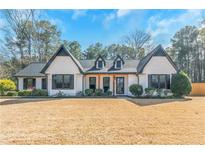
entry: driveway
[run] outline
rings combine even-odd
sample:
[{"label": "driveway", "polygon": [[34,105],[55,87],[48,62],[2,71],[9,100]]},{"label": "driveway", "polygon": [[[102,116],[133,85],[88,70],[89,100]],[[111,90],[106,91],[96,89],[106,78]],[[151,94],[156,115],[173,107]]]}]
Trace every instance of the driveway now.
[{"label": "driveway", "polygon": [[205,144],[205,97],[193,97],[186,100],[175,100],[139,99],[129,99],[125,98],[117,99],[20,99],[6,100],[0,99],[0,125],[0,144]]}]

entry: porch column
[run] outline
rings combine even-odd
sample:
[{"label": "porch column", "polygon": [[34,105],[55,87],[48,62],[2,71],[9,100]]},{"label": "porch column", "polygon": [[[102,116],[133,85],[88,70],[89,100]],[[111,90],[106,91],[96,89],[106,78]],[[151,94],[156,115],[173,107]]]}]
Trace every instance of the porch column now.
[{"label": "porch column", "polygon": [[113,97],[115,94],[115,75],[113,75]]},{"label": "porch column", "polygon": [[100,75],[98,75],[98,89],[100,89]]},{"label": "porch column", "polygon": [[22,77],[18,77],[18,90],[23,90],[23,78]]}]

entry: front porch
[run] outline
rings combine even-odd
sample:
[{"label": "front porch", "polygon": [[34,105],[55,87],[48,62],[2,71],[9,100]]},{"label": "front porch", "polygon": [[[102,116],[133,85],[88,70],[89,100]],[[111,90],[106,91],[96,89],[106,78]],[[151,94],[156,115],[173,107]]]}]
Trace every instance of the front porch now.
[{"label": "front porch", "polygon": [[137,83],[137,76],[134,74],[88,74],[84,76],[83,83],[83,89],[101,89],[105,92],[109,90],[110,91],[114,94],[112,95],[131,95],[129,91],[129,86],[134,83]]}]

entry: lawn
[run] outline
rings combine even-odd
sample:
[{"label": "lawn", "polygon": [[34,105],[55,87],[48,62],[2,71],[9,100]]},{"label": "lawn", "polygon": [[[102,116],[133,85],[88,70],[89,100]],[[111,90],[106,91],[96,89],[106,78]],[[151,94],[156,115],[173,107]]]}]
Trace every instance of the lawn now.
[{"label": "lawn", "polygon": [[147,100],[143,99],[108,99],[35,99],[0,100],[0,121],[0,144],[205,144],[205,97],[192,97],[191,100],[163,100],[151,99]]}]

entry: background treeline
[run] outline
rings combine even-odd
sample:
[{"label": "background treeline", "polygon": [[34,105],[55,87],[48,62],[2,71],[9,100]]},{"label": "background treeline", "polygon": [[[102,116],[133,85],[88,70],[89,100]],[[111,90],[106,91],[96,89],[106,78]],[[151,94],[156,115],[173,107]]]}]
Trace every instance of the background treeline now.
[{"label": "background treeline", "polygon": [[[3,10],[2,12],[7,24],[0,29],[1,33],[5,36],[0,40],[0,78],[12,78],[13,74],[27,65],[32,62],[46,62],[62,43],[63,43],[77,59],[95,59],[100,54],[106,58],[111,59],[117,55],[121,55],[125,59],[139,59],[145,56],[145,50],[146,53],[151,51],[155,45],[150,34],[137,29],[119,38],[120,43],[107,45],[106,46],[99,42],[92,44],[86,49],[82,50],[80,43],[76,41],[61,40],[61,32],[56,25],[47,20],[41,18],[39,10]],[[191,77],[193,82],[205,82],[205,28],[203,28],[204,20],[201,23],[198,27],[192,26],[186,26],[178,31],[171,40],[171,46],[167,50],[167,51],[176,63],[180,70],[184,70]]]}]

